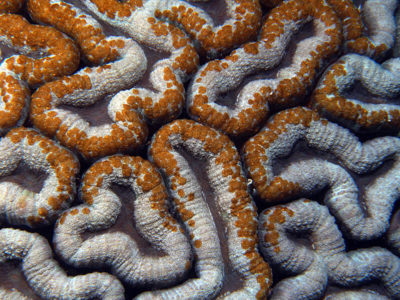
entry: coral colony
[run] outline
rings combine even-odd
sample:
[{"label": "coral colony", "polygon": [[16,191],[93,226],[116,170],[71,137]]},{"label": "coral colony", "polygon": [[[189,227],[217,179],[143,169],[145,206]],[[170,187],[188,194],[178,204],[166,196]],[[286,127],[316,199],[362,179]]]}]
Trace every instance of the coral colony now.
[{"label": "coral colony", "polygon": [[400,138],[400,58],[400,9],[396,0],[121,0],[1,0],[0,10],[0,299],[294,299],[400,299],[400,207]]}]

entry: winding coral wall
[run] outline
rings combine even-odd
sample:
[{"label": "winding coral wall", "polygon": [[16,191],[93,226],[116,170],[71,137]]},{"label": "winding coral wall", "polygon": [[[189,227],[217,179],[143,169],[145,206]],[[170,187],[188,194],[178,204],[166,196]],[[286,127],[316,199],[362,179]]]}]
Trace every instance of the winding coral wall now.
[{"label": "winding coral wall", "polygon": [[400,217],[398,199],[400,195],[400,111],[399,8],[396,0],[93,0],[0,0],[0,299],[382,299],[400,299]]}]

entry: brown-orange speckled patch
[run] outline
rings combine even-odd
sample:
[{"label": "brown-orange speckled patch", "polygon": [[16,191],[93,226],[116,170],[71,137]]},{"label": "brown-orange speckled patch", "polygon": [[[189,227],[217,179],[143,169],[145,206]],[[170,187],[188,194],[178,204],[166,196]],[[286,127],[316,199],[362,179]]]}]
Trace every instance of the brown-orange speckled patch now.
[{"label": "brown-orange speckled patch", "polygon": [[[32,129],[20,127],[11,130],[4,138],[8,138],[13,144],[21,144],[24,151],[38,152],[38,157],[42,156],[47,163],[49,168],[46,172],[49,174],[54,174],[57,182],[52,188],[52,192],[46,200],[45,206],[40,206],[37,211],[37,216],[31,216],[28,221],[33,224],[37,225],[46,222],[46,218],[50,215],[57,215],[60,209],[67,206],[74,197],[75,189],[75,179],[79,169],[79,163],[75,156],[67,150],[61,147],[53,141],[41,135]],[[20,208],[26,207],[28,203],[20,203]],[[23,160],[24,153],[21,155]]]},{"label": "brown-orange speckled patch", "polygon": [[[258,55],[262,48],[273,49],[280,46],[275,44],[285,32],[286,22],[297,22],[311,18],[321,21],[326,27],[325,33],[326,40],[315,46],[315,50],[310,52],[311,57],[304,60],[296,71],[294,75],[289,78],[283,78],[278,80],[276,87],[262,87],[246,100],[251,107],[247,106],[236,115],[231,117],[227,112],[220,112],[214,103],[210,103],[207,93],[211,93],[210,89],[200,85],[193,91],[193,101],[188,111],[200,121],[233,136],[248,135],[256,132],[268,116],[269,111],[267,103],[278,107],[292,106],[300,101],[306,94],[317,74],[317,70],[321,68],[322,63],[334,55],[339,49],[342,39],[340,20],[330,6],[321,1],[315,0],[311,1],[284,1],[277,7],[271,10],[263,26],[259,42],[251,42],[241,46],[249,61],[253,56],[255,61],[259,59]],[[220,73],[231,66],[235,70],[234,64],[240,59],[243,65],[245,58],[239,58],[238,51],[234,51],[222,60],[215,60],[207,63],[198,76],[195,82],[199,83],[207,80],[206,76],[210,72]]]},{"label": "brown-orange speckled patch", "polygon": [[185,185],[188,184],[187,180],[182,180],[183,176],[173,155],[169,152],[173,147],[170,143],[169,138],[179,136],[179,143],[183,145],[188,139],[197,139],[203,146],[203,151],[214,156],[215,163],[222,168],[222,176],[230,179],[228,190],[235,195],[231,202],[229,209],[231,213],[232,217],[236,219],[235,223],[241,242],[240,246],[245,253],[249,260],[250,266],[250,271],[254,274],[258,274],[258,279],[260,287],[257,297],[265,297],[271,284],[271,271],[268,265],[261,257],[256,249],[257,241],[257,215],[250,197],[247,192],[247,183],[241,171],[239,156],[232,142],[225,136],[206,126],[202,125],[190,120],[177,120],[163,127],[157,133],[150,149],[150,153],[156,165],[164,171],[173,185],[181,187],[178,191],[177,196],[174,201],[181,218],[186,224],[195,248],[199,248],[202,244],[199,236],[196,236],[191,228],[196,226],[196,222],[192,219],[194,215],[185,205],[193,200],[194,195],[190,193],[184,193]]},{"label": "brown-orange speckled patch", "polygon": [[287,134],[286,130],[286,126],[290,124],[302,126],[306,128],[310,126],[311,122],[318,121],[324,126],[328,123],[325,119],[321,119],[317,113],[303,107],[299,107],[283,111],[275,115],[273,119],[266,124],[266,129],[246,142],[244,146],[244,158],[248,173],[257,191],[264,200],[270,202],[276,202],[288,199],[301,193],[301,186],[294,182],[290,182],[279,177],[270,178],[264,165],[269,158],[265,154],[266,150],[283,134]]},{"label": "brown-orange speckled patch", "polygon": [[[149,193],[150,209],[158,211],[159,217],[163,220],[162,225],[166,228],[174,232],[178,230],[178,225],[176,221],[169,213],[167,203],[168,195],[160,175],[155,168],[150,162],[139,157],[117,155],[108,157],[92,165],[85,174],[83,179],[81,191],[83,200],[89,205],[93,205],[97,201],[101,201],[101,198],[97,198],[100,194],[98,188],[104,189],[109,188],[110,180],[106,178],[117,178],[122,176],[126,179],[134,180],[138,187],[140,187],[143,193]],[[89,214],[91,206],[82,208],[83,214]],[[98,187],[94,185],[99,185]]]}]

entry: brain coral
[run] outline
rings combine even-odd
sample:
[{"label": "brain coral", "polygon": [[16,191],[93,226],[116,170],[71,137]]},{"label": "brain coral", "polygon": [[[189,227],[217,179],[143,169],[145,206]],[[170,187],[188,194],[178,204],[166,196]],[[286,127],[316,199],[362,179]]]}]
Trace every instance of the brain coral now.
[{"label": "brain coral", "polygon": [[400,195],[400,116],[398,102],[400,98],[400,10],[395,0],[27,0],[4,0],[0,5],[0,299],[375,299],[400,299],[400,213],[398,199]]}]

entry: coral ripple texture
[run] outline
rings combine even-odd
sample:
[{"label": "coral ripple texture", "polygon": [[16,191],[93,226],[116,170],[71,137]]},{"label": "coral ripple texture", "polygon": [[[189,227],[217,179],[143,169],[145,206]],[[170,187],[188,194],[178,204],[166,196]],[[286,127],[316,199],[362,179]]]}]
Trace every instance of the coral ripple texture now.
[{"label": "coral ripple texture", "polygon": [[165,299],[294,299],[400,299],[400,6],[397,0],[0,0],[0,300],[41,299]]}]

